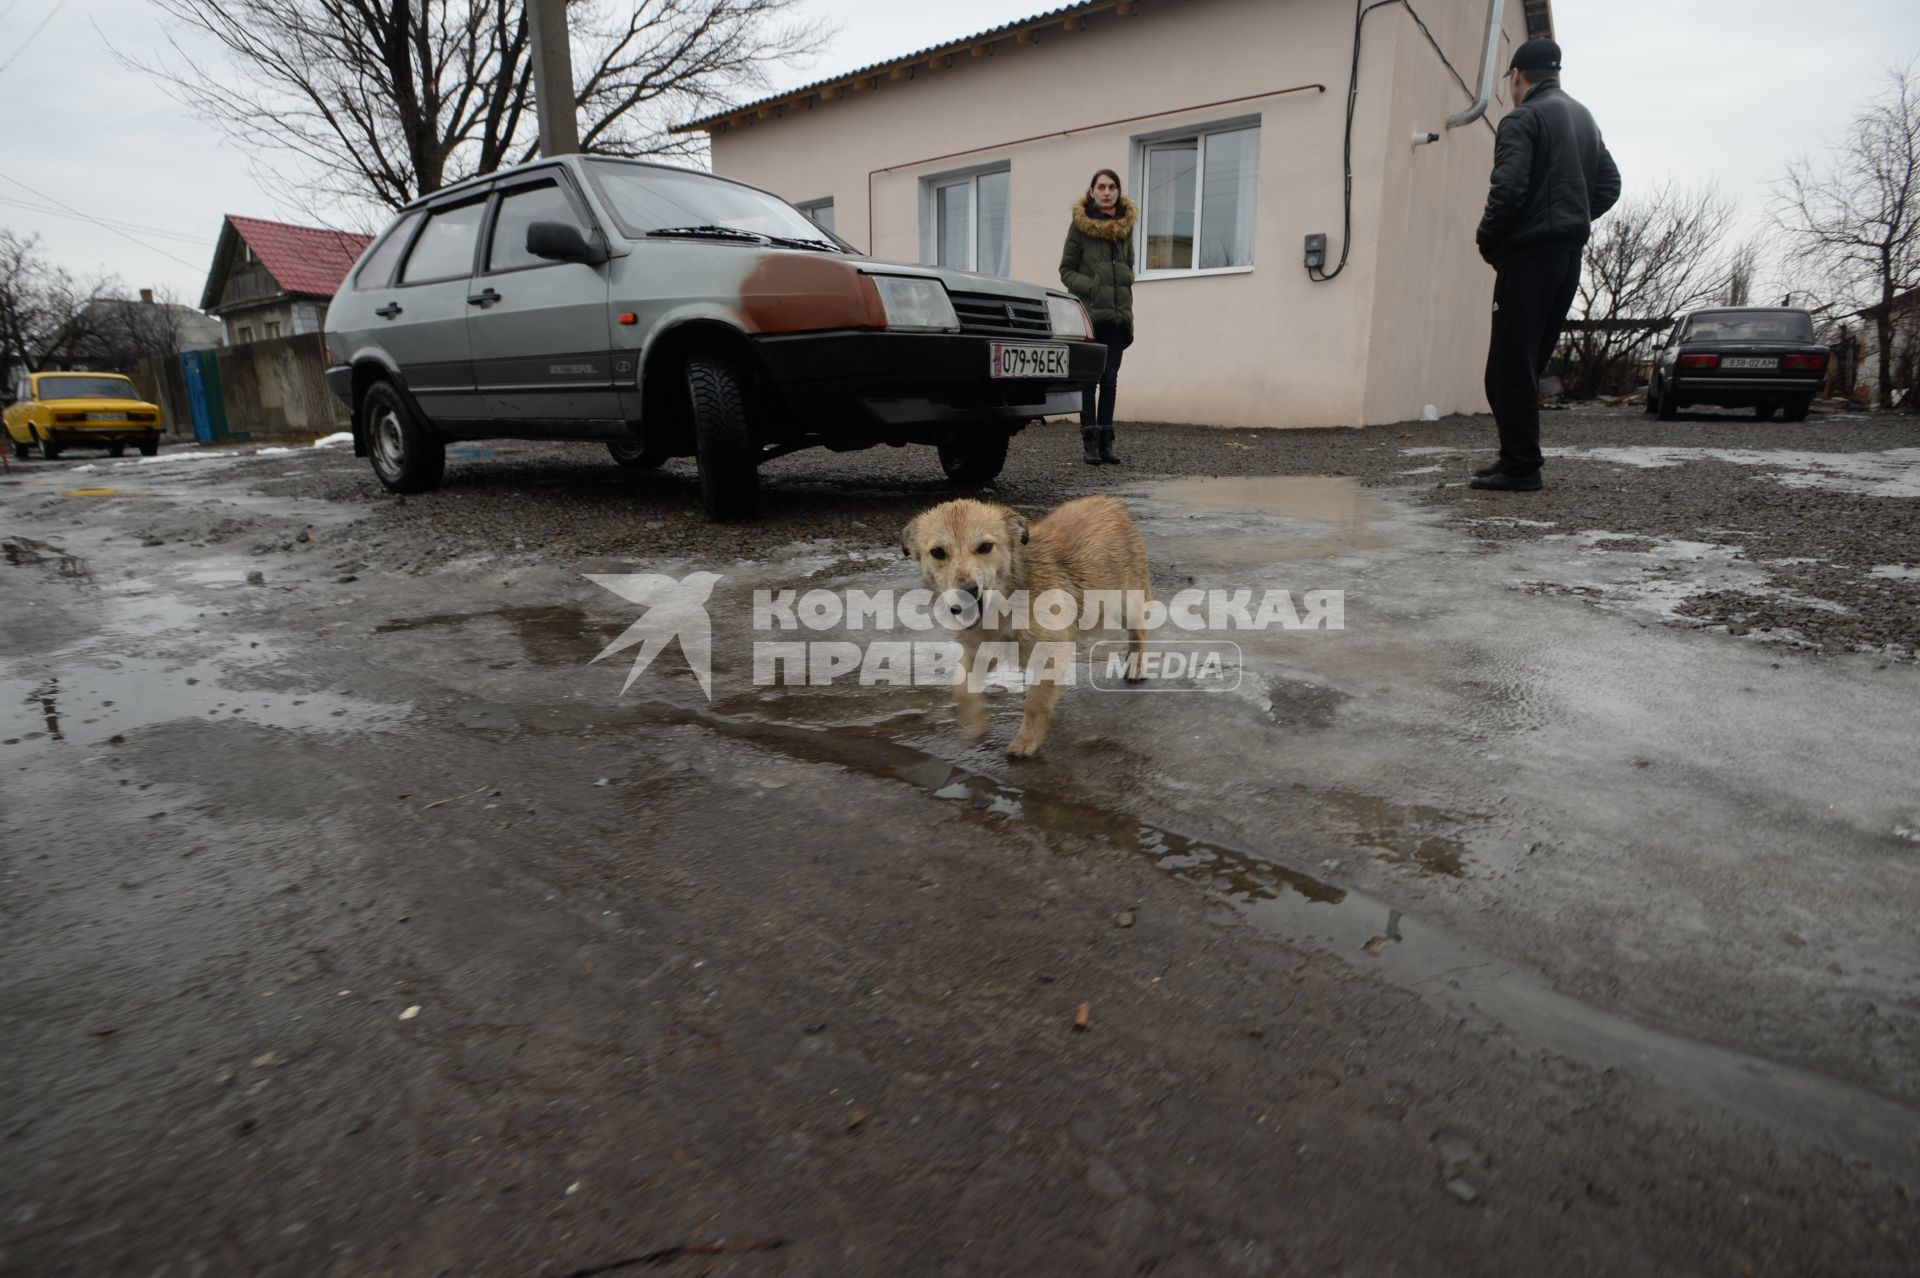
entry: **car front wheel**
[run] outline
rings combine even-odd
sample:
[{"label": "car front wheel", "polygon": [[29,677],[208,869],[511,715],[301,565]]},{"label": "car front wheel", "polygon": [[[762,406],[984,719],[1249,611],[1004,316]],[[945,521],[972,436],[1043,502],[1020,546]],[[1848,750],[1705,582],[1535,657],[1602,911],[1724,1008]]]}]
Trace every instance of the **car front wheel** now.
[{"label": "car front wheel", "polygon": [[44,458],[50,461],[55,460],[60,456],[61,448],[50,436],[43,436],[39,441]]},{"label": "car front wheel", "polygon": [[157,455],[160,445],[160,437],[158,433],[152,433],[142,438],[137,445],[139,451],[142,456],[151,457]]},{"label": "car front wheel", "polygon": [[694,429],[697,466],[703,505],[708,515],[716,521],[745,520],[757,512],[759,447],[754,437],[746,385],[735,363],[723,355],[701,353],[688,358],[686,372]]},{"label": "car front wheel", "polygon": [[939,444],[938,452],[943,471],[950,482],[957,485],[977,485],[987,483],[999,475],[1004,466],[1009,446],[1009,437],[1002,432],[989,430],[982,433],[963,436]]},{"label": "car front wheel", "polygon": [[367,453],[377,477],[388,490],[401,494],[431,491],[441,485],[445,473],[445,443],[427,434],[395,387],[383,381],[370,385],[361,404],[367,439]]},{"label": "car front wheel", "polygon": [[25,460],[29,458],[31,453],[31,444],[12,439],[10,437],[9,442],[13,457],[17,460]]}]

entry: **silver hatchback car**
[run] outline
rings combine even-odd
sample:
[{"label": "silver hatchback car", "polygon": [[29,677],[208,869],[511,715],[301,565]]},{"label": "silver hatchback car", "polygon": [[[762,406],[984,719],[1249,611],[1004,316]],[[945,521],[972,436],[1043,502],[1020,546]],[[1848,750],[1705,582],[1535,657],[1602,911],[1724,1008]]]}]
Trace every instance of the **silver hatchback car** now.
[{"label": "silver hatchback car", "polygon": [[492,438],[602,440],[618,464],[649,468],[678,455],[696,457],[704,508],[715,519],[751,517],[757,505],[759,463],[801,448],[932,444],[952,481],[980,484],[1000,473],[1010,437],[1034,418],[1077,411],[1080,389],[1097,381],[1106,357],[1079,302],[1068,294],[1000,278],[864,258],[772,193],[702,172],[632,161],[570,156],[518,166],[443,190],[405,207],[344,280],[326,322],[329,385],[351,407],[354,444],[389,490],[427,491],[442,482],[447,441]]}]

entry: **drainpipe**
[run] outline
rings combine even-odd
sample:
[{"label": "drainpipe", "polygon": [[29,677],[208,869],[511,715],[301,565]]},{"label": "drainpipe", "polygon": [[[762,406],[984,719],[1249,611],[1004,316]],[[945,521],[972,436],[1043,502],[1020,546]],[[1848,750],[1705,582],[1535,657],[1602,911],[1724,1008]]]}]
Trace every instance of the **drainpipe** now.
[{"label": "drainpipe", "polygon": [[1446,124],[1449,129],[1469,124],[1481,118],[1485,113],[1491,99],[1505,0],[1490,0],[1490,7],[1484,55],[1476,98],[1467,109],[1447,116]]}]

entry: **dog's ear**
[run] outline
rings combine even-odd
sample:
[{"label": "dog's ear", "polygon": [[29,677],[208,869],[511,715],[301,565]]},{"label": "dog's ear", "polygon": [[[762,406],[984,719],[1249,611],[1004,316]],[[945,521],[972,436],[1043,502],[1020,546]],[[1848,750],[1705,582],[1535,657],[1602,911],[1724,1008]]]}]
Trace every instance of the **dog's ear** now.
[{"label": "dog's ear", "polygon": [[915,558],[917,551],[917,526],[920,520],[917,518],[904,525],[900,537],[900,542],[904,557],[910,559]]},{"label": "dog's ear", "polygon": [[1016,537],[1021,545],[1026,545],[1029,541],[1028,519],[1016,511],[1008,510],[1006,514],[1006,524],[1010,535]]}]

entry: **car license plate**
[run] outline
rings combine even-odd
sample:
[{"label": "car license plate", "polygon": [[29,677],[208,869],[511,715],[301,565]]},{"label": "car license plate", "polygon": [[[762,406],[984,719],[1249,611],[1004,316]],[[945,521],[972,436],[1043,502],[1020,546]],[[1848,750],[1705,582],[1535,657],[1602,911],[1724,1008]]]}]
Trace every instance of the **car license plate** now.
[{"label": "car license plate", "polygon": [[1776,370],[1779,366],[1778,357],[1728,357],[1721,360],[1720,367],[1724,369],[1747,370]]},{"label": "car license plate", "polygon": [[991,344],[990,376],[994,378],[1063,379],[1069,375],[1068,348],[1062,345],[1020,345],[995,342]]},{"label": "car license plate", "polygon": [[107,422],[122,422],[127,420],[127,415],[123,413],[87,413],[85,420],[90,423]]}]

